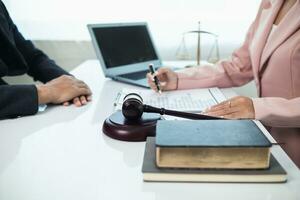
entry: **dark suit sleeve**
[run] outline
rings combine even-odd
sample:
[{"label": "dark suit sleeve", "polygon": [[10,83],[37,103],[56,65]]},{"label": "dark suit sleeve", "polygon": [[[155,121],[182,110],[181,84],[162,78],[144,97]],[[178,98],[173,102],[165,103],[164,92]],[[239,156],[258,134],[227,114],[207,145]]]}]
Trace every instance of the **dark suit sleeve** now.
[{"label": "dark suit sleeve", "polygon": [[[50,59],[40,50],[34,47],[33,43],[29,40],[26,40],[18,30],[16,26],[11,19],[4,5],[1,0],[0,1],[0,5],[2,13],[5,16],[8,26],[6,30],[7,35],[7,39],[11,39],[12,45],[15,45],[16,49],[22,56],[26,62],[26,64],[28,67],[27,73],[35,79],[43,82],[47,82],[64,74],[68,74],[68,73],[56,65],[54,61]],[[38,110],[38,96],[37,89],[35,85],[7,85],[4,81],[0,80],[0,119],[17,117],[22,116],[35,114]],[[1,49],[1,43],[0,46]]]},{"label": "dark suit sleeve", "polygon": [[37,90],[35,85],[0,85],[0,92],[1,96],[0,101],[0,119],[11,118],[17,117],[20,116],[31,115],[37,113],[38,109],[38,99]]},{"label": "dark suit sleeve", "polygon": [[4,5],[2,4],[6,13],[6,17],[8,21],[8,23],[12,31],[15,43],[17,48],[21,54],[22,54],[25,59],[27,63],[29,68],[28,73],[31,76],[36,80],[38,80],[44,82],[44,83],[65,74],[70,76],[70,74],[58,66],[57,66],[53,60],[49,59],[47,55],[40,50],[36,48],[30,40],[26,40],[18,30],[18,29],[10,17]]}]

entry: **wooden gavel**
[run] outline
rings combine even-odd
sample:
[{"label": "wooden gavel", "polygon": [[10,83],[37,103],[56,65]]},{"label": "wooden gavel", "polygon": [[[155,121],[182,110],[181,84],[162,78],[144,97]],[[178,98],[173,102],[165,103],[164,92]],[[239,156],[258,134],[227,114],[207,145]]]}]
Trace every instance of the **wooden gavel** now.
[{"label": "wooden gavel", "polygon": [[200,120],[202,119],[209,120],[224,119],[217,117],[200,114],[170,110],[163,108],[157,108],[149,105],[143,104],[143,100],[141,96],[135,93],[128,93],[124,98],[122,108],[122,113],[124,117],[128,120],[139,120],[144,112],[151,113],[157,113],[163,115],[167,115],[196,120]]}]

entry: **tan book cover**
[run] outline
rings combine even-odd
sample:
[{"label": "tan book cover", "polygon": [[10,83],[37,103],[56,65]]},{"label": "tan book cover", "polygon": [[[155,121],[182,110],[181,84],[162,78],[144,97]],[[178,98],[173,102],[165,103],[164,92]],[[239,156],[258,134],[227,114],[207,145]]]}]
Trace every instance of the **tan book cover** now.
[{"label": "tan book cover", "polygon": [[156,135],[156,163],[158,167],[193,168],[247,169],[264,169],[269,167],[271,143],[252,120],[176,120],[172,121],[168,120],[163,120],[157,122]]}]

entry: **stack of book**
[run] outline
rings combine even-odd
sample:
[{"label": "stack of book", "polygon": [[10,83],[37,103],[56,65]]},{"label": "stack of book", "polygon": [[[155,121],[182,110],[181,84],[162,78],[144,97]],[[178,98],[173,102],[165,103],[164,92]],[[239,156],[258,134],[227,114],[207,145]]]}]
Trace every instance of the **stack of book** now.
[{"label": "stack of book", "polygon": [[156,138],[152,137],[148,137],[147,139],[142,170],[144,181],[190,182],[286,182],[286,173],[277,160],[270,154],[271,143],[253,121],[249,120],[202,120],[194,121],[186,120],[180,121],[178,120],[174,121],[162,120],[157,123],[156,134]]}]

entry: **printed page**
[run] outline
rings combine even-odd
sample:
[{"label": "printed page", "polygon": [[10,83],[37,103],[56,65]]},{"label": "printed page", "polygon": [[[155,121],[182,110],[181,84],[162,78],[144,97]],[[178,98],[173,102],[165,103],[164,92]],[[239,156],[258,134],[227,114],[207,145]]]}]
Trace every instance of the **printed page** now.
[{"label": "printed page", "polygon": [[[222,93],[218,88],[210,88],[213,90],[207,89],[198,89],[186,90],[166,91],[161,94],[157,93],[152,90],[142,89],[124,89],[120,91],[117,97],[115,104],[115,109],[120,110],[122,106],[123,100],[126,95],[130,93],[136,93],[140,95],[143,99],[144,104],[146,104],[157,107],[162,108],[180,111],[195,112],[200,112],[211,106],[216,104],[221,101],[226,100]],[[213,95],[218,93],[218,100]]]}]

